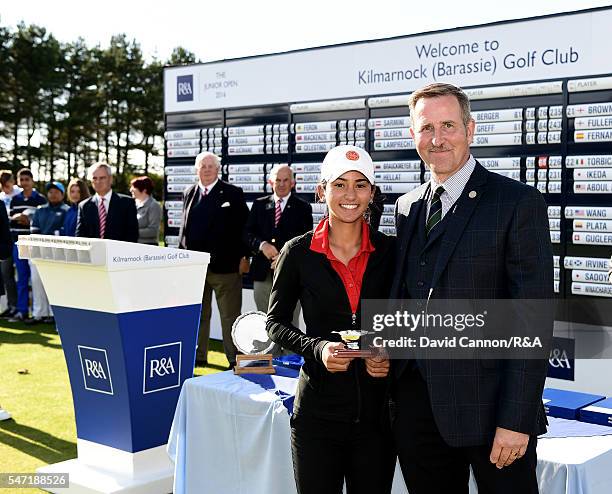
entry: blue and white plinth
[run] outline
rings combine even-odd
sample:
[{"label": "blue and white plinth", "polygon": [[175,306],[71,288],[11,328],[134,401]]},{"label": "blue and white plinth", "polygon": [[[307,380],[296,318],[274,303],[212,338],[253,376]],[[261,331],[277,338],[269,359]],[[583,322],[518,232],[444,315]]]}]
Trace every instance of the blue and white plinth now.
[{"label": "blue and white plinth", "polygon": [[49,491],[61,493],[97,493],[164,494],[172,491],[173,466],[166,452],[166,445],[181,386],[193,373],[202,296],[209,254],[108,240],[32,235],[18,241],[20,257],[32,259],[39,271],[54,313],[67,365],[72,390],[77,430],[78,458],[40,468],[39,473],[70,473],[70,487]]}]

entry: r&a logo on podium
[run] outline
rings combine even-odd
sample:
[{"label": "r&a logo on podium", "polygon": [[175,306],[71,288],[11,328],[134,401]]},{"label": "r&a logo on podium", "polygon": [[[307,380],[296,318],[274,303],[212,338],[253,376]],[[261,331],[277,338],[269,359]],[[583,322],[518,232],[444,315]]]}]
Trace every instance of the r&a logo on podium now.
[{"label": "r&a logo on podium", "polygon": [[182,76],[177,76],[177,102],[186,101],[193,101],[193,75],[186,75]]},{"label": "r&a logo on podium", "polygon": [[104,349],[78,345],[78,349],[82,368],[85,389],[96,392],[113,395],[113,390],[111,374],[106,350]]},{"label": "r&a logo on podium", "polygon": [[145,394],[175,388],[180,386],[180,376],[182,349],[181,341],[172,343],[148,347],[144,348],[144,361],[143,394]]}]

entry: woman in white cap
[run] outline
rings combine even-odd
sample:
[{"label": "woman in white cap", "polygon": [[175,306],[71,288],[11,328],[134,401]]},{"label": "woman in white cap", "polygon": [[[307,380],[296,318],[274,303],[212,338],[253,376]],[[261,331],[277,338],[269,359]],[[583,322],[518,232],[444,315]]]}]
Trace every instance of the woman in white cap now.
[{"label": "woman in white cap", "polygon": [[[383,299],[388,297],[394,268],[394,240],[377,231],[371,231],[365,217],[374,192],[374,173],[372,160],[366,151],[354,146],[338,146],[327,153],[321,168],[321,178],[316,195],[326,203],[329,215],[322,220],[314,230],[288,242],[282,250],[276,266],[267,320],[267,329],[271,339],[283,347],[303,356],[305,361],[300,373],[291,422],[291,436],[294,473],[299,494],[341,493],[345,481],[348,494],[363,493],[374,494],[390,492],[395,464],[395,458],[389,431],[386,394],[388,381],[389,361],[381,358],[350,358],[338,356],[336,352],[345,348],[336,332],[340,330],[360,330],[360,300],[365,299]],[[293,311],[298,299],[302,305],[306,333],[291,324]]]}]

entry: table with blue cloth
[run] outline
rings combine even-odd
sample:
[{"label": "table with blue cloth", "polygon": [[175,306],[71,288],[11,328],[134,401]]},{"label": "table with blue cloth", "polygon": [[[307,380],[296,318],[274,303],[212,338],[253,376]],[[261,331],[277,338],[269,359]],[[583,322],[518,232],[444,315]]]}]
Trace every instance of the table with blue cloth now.
[{"label": "table with blue cloth", "polygon": [[[277,375],[253,375],[238,376],[229,371],[190,379],[184,383],[177,407],[168,443],[168,453],[175,463],[174,494],[296,494],[291,457],[289,417],[297,382],[297,371],[277,367]],[[612,494],[612,427],[600,426],[550,418],[550,433],[539,439],[537,472],[540,492],[544,494]],[[397,468],[392,494],[408,493],[398,468]],[[477,492],[472,482],[470,492]]]}]

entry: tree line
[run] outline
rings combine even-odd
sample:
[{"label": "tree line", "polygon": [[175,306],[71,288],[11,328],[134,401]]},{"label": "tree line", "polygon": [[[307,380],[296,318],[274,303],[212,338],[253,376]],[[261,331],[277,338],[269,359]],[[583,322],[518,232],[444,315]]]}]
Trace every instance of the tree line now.
[{"label": "tree line", "polygon": [[[151,157],[163,154],[163,66],[197,63],[195,55],[181,47],[175,48],[168,60],[145,60],[139,43],[123,34],[113,35],[107,47],[89,46],[80,38],[73,42],[61,43],[42,26],[20,24],[13,29],[0,25],[0,167],[15,171],[22,167],[37,168],[39,179],[67,179],[74,176],[83,176],[86,168],[94,161],[103,160],[116,168],[117,181],[125,185],[129,176],[142,173],[150,174]],[[137,164],[130,162],[130,151],[142,151],[145,160]]]}]

